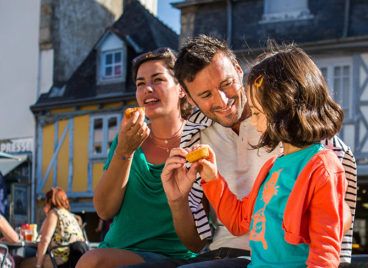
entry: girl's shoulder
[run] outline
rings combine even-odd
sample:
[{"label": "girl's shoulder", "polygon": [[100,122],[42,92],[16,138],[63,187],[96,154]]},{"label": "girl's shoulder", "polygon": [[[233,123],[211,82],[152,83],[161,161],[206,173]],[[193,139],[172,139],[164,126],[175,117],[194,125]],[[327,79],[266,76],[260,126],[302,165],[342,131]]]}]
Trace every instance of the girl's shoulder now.
[{"label": "girl's shoulder", "polygon": [[323,149],[316,153],[309,162],[312,162],[310,163],[318,166],[321,165],[327,168],[328,169],[333,169],[337,171],[341,170],[344,171],[341,162],[337,156],[334,152],[334,151],[328,148],[323,148]]},{"label": "girl's shoulder", "polygon": [[325,148],[315,154],[307,164],[305,168],[306,173],[313,177],[315,176],[317,184],[325,184],[323,183],[337,176],[334,175],[345,172],[341,162],[333,151]]}]

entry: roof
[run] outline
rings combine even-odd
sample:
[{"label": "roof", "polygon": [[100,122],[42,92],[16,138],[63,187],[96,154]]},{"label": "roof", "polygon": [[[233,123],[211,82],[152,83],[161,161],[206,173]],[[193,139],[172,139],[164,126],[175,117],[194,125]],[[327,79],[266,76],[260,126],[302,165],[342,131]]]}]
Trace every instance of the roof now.
[{"label": "roof", "polygon": [[[126,6],[123,14],[113,25],[109,26],[91,51],[67,82],[63,85],[54,84],[47,93],[41,95],[35,104],[31,106],[31,110],[34,112],[56,108],[78,106],[86,104],[101,103],[131,100],[135,98],[135,86],[131,76],[131,62],[134,57],[141,53],[161,47],[169,47],[173,49],[178,49],[178,36],[175,32],[147,10],[139,1],[135,0]],[[97,74],[97,51],[96,47],[108,33],[113,33],[126,43],[127,47],[127,74],[126,81],[117,83],[98,85],[96,80]],[[97,92],[106,92],[106,94],[97,94]]]},{"label": "roof", "polygon": [[[191,16],[195,17],[196,22],[190,30],[189,35],[195,36],[201,33],[211,34],[226,40],[229,29],[231,32],[231,48],[236,51],[264,47],[268,39],[274,39],[279,42],[295,42],[299,44],[319,42],[323,41],[334,40],[339,43],[342,40],[353,40],[361,37],[368,36],[368,1],[354,1],[338,0],[330,1],[308,0],[308,5],[310,14],[301,19],[288,19],[278,21],[264,20],[263,16],[264,12],[264,0],[247,0],[227,1],[205,0],[188,0],[179,2],[173,4],[176,8],[181,9],[183,16]],[[230,22],[227,17],[227,14],[232,14]],[[181,33],[186,37],[187,33]]]}]

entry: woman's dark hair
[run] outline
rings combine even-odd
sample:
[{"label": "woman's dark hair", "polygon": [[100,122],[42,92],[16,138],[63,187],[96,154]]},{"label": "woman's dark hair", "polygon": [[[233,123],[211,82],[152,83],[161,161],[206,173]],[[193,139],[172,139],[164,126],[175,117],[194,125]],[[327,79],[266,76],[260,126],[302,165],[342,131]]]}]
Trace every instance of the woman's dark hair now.
[{"label": "woman's dark hair", "polygon": [[188,94],[188,91],[185,85],[184,81],[192,82],[197,74],[199,72],[210,64],[214,57],[217,53],[221,53],[228,57],[234,65],[234,66],[238,64],[235,55],[225,42],[213,37],[208,36],[203,34],[191,39],[187,40],[186,44],[180,51],[176,62],[174,68],[175,76],[181,85],[186,91]]},{"label": "woman's dark hair", "polygon": [[[132,66],[133,81],[136,81],[138,69],[145,62],[158,60],[163,62],[174,78],[176,82],[178,82],[174,75],[174,67],[176,60],[176,53],[172,49],[164,47],[165,48],[159,48],[155,50],[144,53],[140,55],[133,59]],[[187,100],[187,96],[180,99],[180,104],[181,114],[182,118],[187,119],[191,115],[193,108]]]},{"label": "woman's dark hair", "polygon": [[68,198],[64,190],[60,187],[54,187],[56,188],[51,188],[46,194],[46,204],[49,204],[51,208],[64,208],[69,210],[70,207]]},{"label": "woman's dark hair", "polygon": [[300,48],[293,44],[279,47],[274,43],[269,42],[267,51],[258,56],[247,78],[247,82],[249,94],[253,104],[255,99],[260,105],[267,119],[267,128],[261,137],[259,143],[253,147],[258,148],[265,147],[272,151],[281,142],[288,143],[297,147],[302,147],[319,142],[323,139],[333,137],[341,128],[344,116],[341,108],[330,96],[327,84],[322,74],[319,69],[309,56]]}]

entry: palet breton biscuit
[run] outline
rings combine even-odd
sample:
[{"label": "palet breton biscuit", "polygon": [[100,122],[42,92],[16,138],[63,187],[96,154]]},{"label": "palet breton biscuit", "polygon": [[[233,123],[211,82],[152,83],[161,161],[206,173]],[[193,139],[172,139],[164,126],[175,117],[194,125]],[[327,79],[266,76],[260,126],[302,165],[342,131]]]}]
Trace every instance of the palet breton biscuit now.
[{"label": "palet breton biscuit", "polygon": [[190,152],[186,155],[186,160],[191,163],[195,162],[201,159],[206,158],[209,156],[209,152],[208,147],[201,147],[199,148],[194,150]]},{"label": "palet breton biscuit", "polygon": [[142,110],[144,111],[144,107],[134,107],[132,108],[127,108],[125,111],[125,117],[128,119],[131,117],[133,112],[137,111]]}]

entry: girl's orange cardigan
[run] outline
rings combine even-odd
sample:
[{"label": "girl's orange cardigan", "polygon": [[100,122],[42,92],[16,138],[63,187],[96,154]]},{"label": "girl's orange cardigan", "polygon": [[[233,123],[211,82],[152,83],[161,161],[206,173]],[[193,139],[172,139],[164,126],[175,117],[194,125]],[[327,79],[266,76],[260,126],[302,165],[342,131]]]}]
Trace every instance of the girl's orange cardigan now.
[{"label": "girl's orange cardigan", "polygon": [[[310,247],[309,254],[306,264],[310,267],[339,267],[339,255],[343,233],[344,198],[346,185],[345,172],[339,160],[332,151],[324,149],[311,158],[298,177],[288,200],[284,213],[283,228],[285,232],[285,240],[291,244],[307,243]],[[253,209],[261,185],[265,179],[276,158],[275,156],[266,162],[259,173],[251,191],[247,197],[240,201],[230,191],[223,177],[219,174],[218,179],[206,183],[202,180],[204,192],[222,223],[235,235],[241,235],[249,231]]]}]

